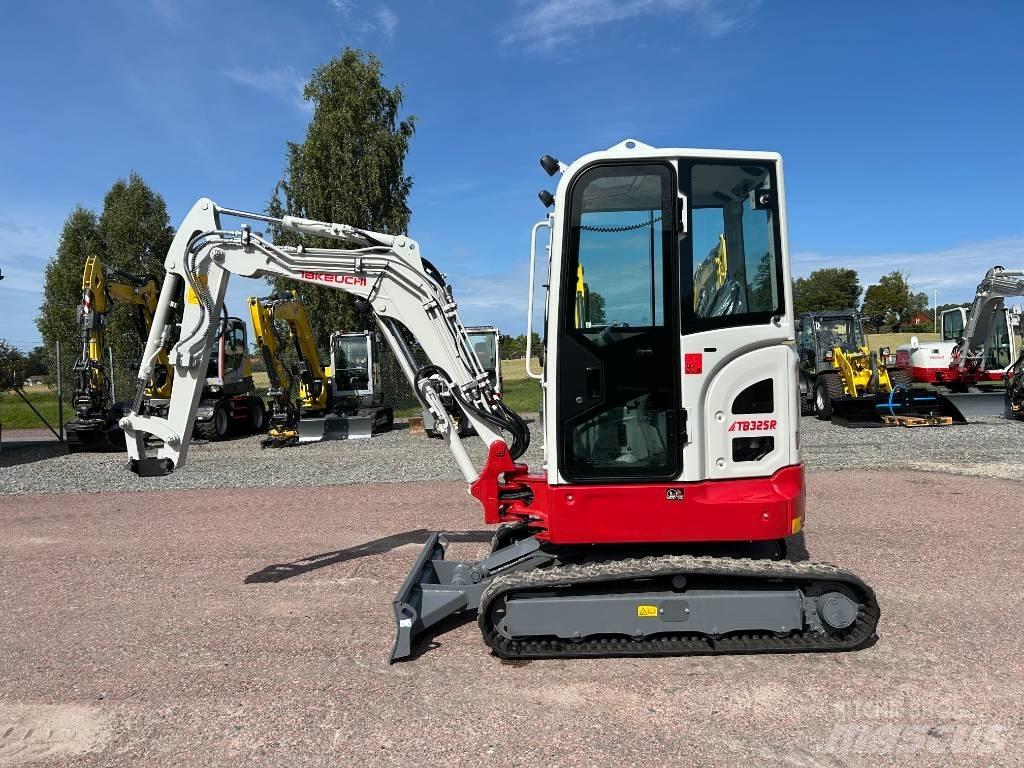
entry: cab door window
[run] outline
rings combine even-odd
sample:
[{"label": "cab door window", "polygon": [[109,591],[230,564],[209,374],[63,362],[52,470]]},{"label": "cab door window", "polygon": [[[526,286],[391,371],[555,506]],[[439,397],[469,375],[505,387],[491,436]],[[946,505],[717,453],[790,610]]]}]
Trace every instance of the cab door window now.
[{"label": "cab door window", "polygon": [[560,468],[570,480],[585,481],[668,479],[679,473],[678,391],[680,371],[675,313],[664,311],[677,300],[673,243],[677,190],[671,168],[663,164],[600,166],[581,174],[572,189],[566,259],[563,273],[562,328],[558,367]]},{"label": "cab door window", "polygon": [[692,257],[692,304],[689,311],[701,327],[764,322],[783,310],[782,271],[777,215],[777,204],[773,168],[768,164],[700,163],[692,167],[690,178],[691,230],[689,239]]}]

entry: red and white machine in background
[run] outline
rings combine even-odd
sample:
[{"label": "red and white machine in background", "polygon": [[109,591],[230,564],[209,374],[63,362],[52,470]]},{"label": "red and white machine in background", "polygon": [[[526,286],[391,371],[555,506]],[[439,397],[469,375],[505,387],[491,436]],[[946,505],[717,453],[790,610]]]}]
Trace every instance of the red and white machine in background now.
[{"label": "red and white machine in background", "polygon": [[990,269],[977,289],[972,307],[957,307],[941,312],[941,341],[920,343],[916,336],[907,344],[896,347],[895,367],[910,370],[915,382],[945,386],[954,391],[965,390],[970,386],[1001,385],[1008,369],[1019,356],[1021,349],[1020,328],[1021,306],[1005,307],[1005,298],[1024,295],[1024,272],[1004,270],[1001,266]]}]

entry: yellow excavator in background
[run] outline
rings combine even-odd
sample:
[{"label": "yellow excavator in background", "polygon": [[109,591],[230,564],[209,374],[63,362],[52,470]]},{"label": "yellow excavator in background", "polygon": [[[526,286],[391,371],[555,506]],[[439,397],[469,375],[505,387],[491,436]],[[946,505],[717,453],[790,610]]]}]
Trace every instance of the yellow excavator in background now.
[{"label": "yellow excavator in background", "polygon": [[[283,447],[302,442],[369,437],[375,432],[389,430],[393,422],[392,409],[383,407],[380,401],[379,365],[376,361],[374,336],[367,332],[334,332],[331,336],[330,365],[322,365],[308,311],[296,292],[274,294],[265,298],[249,297],[249,307],[257,344],[265,361],[271,386],[269,393],[272,403],[269,432],[262,442],[263,447]],[[276,324],[278,320],[286,326],[298,361],[291,371],[283,358],[284,343]],[[292,390],[297,378],[297,394],[293,400]]]},{"label": "yellow excavator in background", "polygon": [[[249,305],[256,343],[264,360],[271,386],[268,395],[271,401],[270,429],[261,442],[262,447],[282,447],[297,444],[300,438],[298,425],[301,412],[307,409],[317,410],[325,408],[327,397],[327,374],[320,362],[308,313],[300,298],[293,292],[274,294],[265,298],[249,297]],[[299,361],[293,373],[283,358],[284,344],[276,324],[277,319],[287,324]],[[298,393],[294,401],[291,393],[298,377]]]},{"label": "yellow excavator in background", "polygon": [[[92,255],[87,258],[82,278],[82,300],[78,310],[78,318],[81,329],[81,354],[73,368],[76,378],[74,401],[75,417],[64,426],[69,451],[106,450],[125,450],[124,435],[117,421],[128,411],[123,405],[115,403],[107,362],[104,358],[109,314],[115,303],[130,305],[136,309],[133,317],[141,344],[148,336],[157,302],[159,290],[155,278],[134,276],[104,265],[99,257]],[[152,375],[145,389],[145,400],[169,398],[174,376],[167,357],[167,350],[174,340],[168,338],[167,345],[158,351]]]}]

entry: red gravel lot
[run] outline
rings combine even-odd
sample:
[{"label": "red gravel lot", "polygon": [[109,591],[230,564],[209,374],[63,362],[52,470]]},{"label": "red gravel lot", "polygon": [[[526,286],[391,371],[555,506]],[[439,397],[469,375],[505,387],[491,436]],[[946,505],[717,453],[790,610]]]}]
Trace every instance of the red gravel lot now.
[{"label": "red gravel lot", "polygon": [[[879,643],[855,654],[697,658],[580,660],[508,664],[488,655],[473,620],[453,626],[412,661],[389,667],[385,660],[392,638],[391,599],[430,529],[470,532],[449,556],[482,555],[489,532],[461,482],[311,488],[0,497],[0,764],[66,765],[485,765],[489,766],[678,765],[1021,765],[1024,654],[1021,639],[1024,484],[923,473],[853,471],[811,474],[806,546],[812,558],[847,565],[876,588],[883,611]],[[268,571],[286,578],[259,582]]]}]

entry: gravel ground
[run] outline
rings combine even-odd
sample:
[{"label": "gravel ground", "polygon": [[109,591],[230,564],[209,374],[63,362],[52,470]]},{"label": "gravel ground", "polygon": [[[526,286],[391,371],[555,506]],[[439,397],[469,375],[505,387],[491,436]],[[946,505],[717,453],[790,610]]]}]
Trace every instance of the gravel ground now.
[{"label": "gravel ground", "polygon": [[[167,478],[137,478],[127,470],[124,454],[62,454],[58,445],[51,444],[0,453],[0,494],[13,494],[91,491],[310,486],[345,483],[379,483],[424,480],[462,479],[443,441],[411,436],[405,429],[400,429],[365,440],[325,442],[278,450],[260,450],[257,436],[217,443],[192,444],[187,465]],[[807,417],[801,420],[802,455],[808,467],[839,470],[853,468],[913,469],[1008,479],[1020,479],[1020,447],[1024,431],[1024,423],[1002,419],[950,427],[922,428],[847,429]],[[534,468],[542,466],[542,440],[535,428],[532,444],[523,461]],[[472,438],[466,443],[478,464],[485,458],[484,446]]]},{"label": "gravel ground", "polygon": [[[419,646],[417,658],[391,667],[384,662],[392,639],[391,598],[431,528],[454,531],[451,557],[477,557],[490,534],[460,482],[431,482],[306,488],[134,493],[34,495],[0,499],[0,765],[79,766],[285,765],[364,766],[786,766],[807,768],[1024,765],[1024,648],[1021,641],[1024,523],[1018,482],[893,471],[812,472],[808,474],[810,515],[803,545],[813,559],[838,562],[856,571],[876,588],[882,610],[878,643],[858,653],[690,658],[573,660],[505,664],[487,653],[474,621],[454,622]],[[984,500],[983,524],[947,501],[965,490]],[[914,510],[869,503],[910,488],[915,490]]]}]

